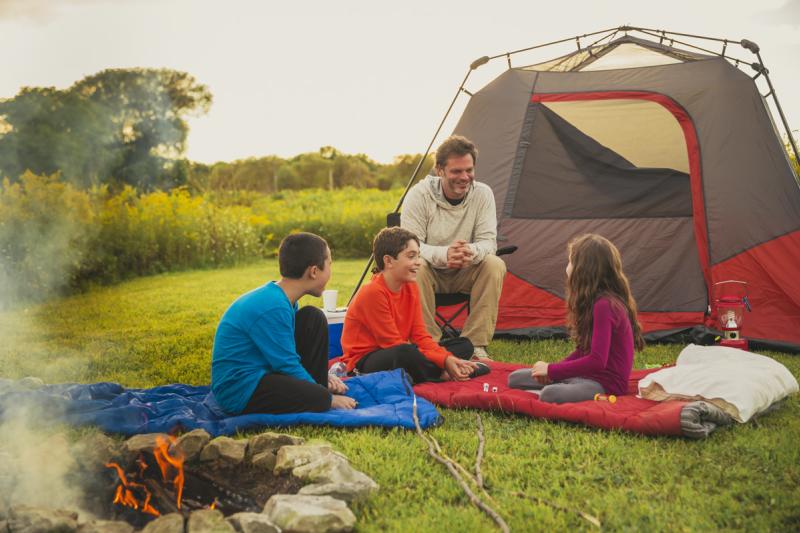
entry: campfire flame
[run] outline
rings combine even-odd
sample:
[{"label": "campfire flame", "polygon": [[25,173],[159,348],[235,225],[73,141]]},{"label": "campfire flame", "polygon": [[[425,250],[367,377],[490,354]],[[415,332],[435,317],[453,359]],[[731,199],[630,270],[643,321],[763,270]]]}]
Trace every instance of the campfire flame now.
[{"label": "campfire flame", "polygon": [[[178,448],[174,455],[170,455],[169,450],[170,446],[176,439],[170,436],[168,440],[158,436],[153,454],[161,472],[163,482],[172,484],[176,492],[176,507],[181,510],[181,503],[184,484],[184,455]],[[160,516],[160,512],[150,505],[152,494],[145,485],[128,479],[123,469],[116,463],[105,463],[106,467],[115,469],[120,483],[117,487],[114,498],[113,503],[129,507],[154,516]],[[137,476],[143,480],[147,463],[140,457],[136,462],[139,471]],[[144,495],[137,498],[137,493]]]},{"label": "campfire flame", "polygon": [[160,516],[160,512],[151,506],[150,503],[152,496],[150,492],[144,485],[128,480],[122,468],[116,463],[106,463],[105,466],[116,470],[120,483],[117,487],[113,503],[130,507],[137,510],[140,510],[140,503],[132,489],[138,489],[146,495],[143,503],[141,503],[141,511],[156,516]]},{"label": "campfire flame", "polygon": [[156,440],[157,445],[154,451],[154,456],[160,468],[164,482],[168,482],[168,476],[173,469],[176,472],[172,479],[172,483],[176,491],[176,504],[178,509],[181,509],[181,504],[184,481],[184,469],[183,471],[184,456],[181,450],[176,448],[176,456],[172,457],[169,453],[170,444],[175,442],[176,438],[170,436],[170,440],[168,441],[159,436]]}]

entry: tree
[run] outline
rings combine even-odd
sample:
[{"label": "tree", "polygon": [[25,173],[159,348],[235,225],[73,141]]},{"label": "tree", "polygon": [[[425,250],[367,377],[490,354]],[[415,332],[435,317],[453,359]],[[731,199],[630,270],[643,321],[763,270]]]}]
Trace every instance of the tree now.
[{"label": "tree", "polygon": [[167,188],[184,183],[188,172],[186,163],[181,162],[189,129],[184,119],[188,114],[207,112],[213,98],[207,87],[198,83],[190,74],[167,69],[110,69],[82,79],[66,90],[51,88],[23,88],[14,99],[0,101],[0,117],[5,125],[0,130],[0,172],[14,180],[27,168],[42,175],[59,171],[63,179],[82,186],[104,183],[120,186],[130,184],[144,189]]}]

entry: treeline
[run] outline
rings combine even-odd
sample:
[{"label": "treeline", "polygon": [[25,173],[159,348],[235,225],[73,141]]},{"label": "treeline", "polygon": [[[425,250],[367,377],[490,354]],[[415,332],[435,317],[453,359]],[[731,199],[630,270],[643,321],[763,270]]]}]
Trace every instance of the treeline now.
[{"label": "treeline", "polygon": [[185,184],[189,166],[184,157],[188,132],[187,115],[207,112],[213,98],[207,87],[199,83],[188,73],[165,69],[109,69],[87,77],[62,90],[51,87],[23,87],[14,98],[0,100],[0,176],[16,181],[26,170],[41,175],[59,174],[63,181],[80,188],[106,185],[118,191],[128,184],[141,190],[168,189]]},{"label": "treeline", "polygon": [[[381,164],[362,154],[344,154],[332,147],[322,147],[319,152],[304,153],[288,159],[272,156],[211,164],[191,163],[188,168],[187,185],[192,191],[200,192],[245,190],[266,193],[314,188],[332,190],[346,187],[388,189],[405,185],[420,162],[421,154],[408,154],[396,156],[392,164]],[[419,175],[423,176],[429,172],[433,164],[433,159],[430,155],[422,165]]]},{"label": "treeline", "polygon": [[[82,190],[103,185],[116,192],[129,185],[143,192],[186,187],[194,193],[223,190],[246,190],[268,193],[309,188],[335,189],[348,187],[388,189],[407,182],[420,160],[420,155],[400,155],[390,164],[380,164],[363,154],[345,154],[330,146],[289,158],[270,156],[208,165],[189,161],[185,156],[188,131],[187,116],[207,113],[213,99],[209,89],[187,73],[168,69],[109,69],[87,77],[62,90],[51,87],[23,87],[14,98],[0,99],[0,177],[15,183],[26,170],[40,176],[58,174],[61,180]],[[421,172],[428,172],[432,164],[429,158]]]}]

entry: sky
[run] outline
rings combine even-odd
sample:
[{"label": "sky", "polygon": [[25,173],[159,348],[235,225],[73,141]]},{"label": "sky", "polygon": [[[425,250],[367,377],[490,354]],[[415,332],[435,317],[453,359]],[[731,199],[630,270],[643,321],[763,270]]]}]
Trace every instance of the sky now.
[{"label": "sky", "polygon": [[[585,0],[551,2],[447,0],[407,0],[400,2],[361,0],[272,2],[255,0],[0,0],[0,28],[5,50],[0,56],[0,98],[11,98],[24,86],[52,86],[64,89],[81,78],[107,68],[163,67],[186,71],[211,89],[214,101],[208,114],[189,118],[188,158],[205,163],[271,155],[286,157],[332,145],[345,153],[364,153],[381,162],[390,162],[396,154],[424,152],[473,59],[622,25],[628,25],[739,40],[745,38],[757,43],[796,138],[800,127],[800,100],[796,97],[800,73],[800,0],[723,1],[673,0],[669,2]],[[473,71],[466,89],[476,91],[508,67],[502,58]],[[438,140],[451,131],[468,98],[461,94]],[[572,43],[521,59],[547,59],[575,49]],[[737,49],[737,55],[749,58],[749,53]]]}]

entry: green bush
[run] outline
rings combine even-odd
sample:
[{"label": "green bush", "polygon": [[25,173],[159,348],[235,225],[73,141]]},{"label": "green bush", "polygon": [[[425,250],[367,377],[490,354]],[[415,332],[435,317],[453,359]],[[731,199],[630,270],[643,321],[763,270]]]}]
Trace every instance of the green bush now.
[{"label": "green bush", "polygon": [[19,301],[37,300],[59,292],[77,283],[76,277],[83,259],[85,250],[95,234],[93,225],[95,214],[92,208],[90,195],[60,181],[57,176],[38,176],[27,171],[13,184],[6,179],[0,185],[0,308],[9,306]]},{"label": "green bush", "polygon": [[98,203],[98,229],[92,242],[92,253],[85,258],[80,278],[90,281],[115,281],[126,277],[156,273],[169,270],[234,264],[258,256],[261,250],[257,229],[252,223],[249,210],[241,206],[218,207],[201,197],[192,196],[184,189],[174,189],[169,193],[159,191],[139,196],[133,188],[126,187],[123,191]]},{"label": "green bush", "polygon": [[363,257],[370,255],[372,238],[385,224],[385,217],[394,207],[401,192],[348,188],[331,192],[322,190],[288,191],[267,196],[249,191],[193,197],[186,189],[141,194],[129,186],[113,196],[106,187],[80,191],[52,176],[48,177],[27,173],[16,183],[2,182],[0,191],[0,307],[18,301],[42,299],[52,294],[93,284],[105,284],[136,276],[174,270],[230,265],[274,255],[282,238],[292,232],[309,231],[326,237],[336,257]]},{"label": "green bush", "polygon": [[365,257],[371,255],[371,244],[376,233],[385,226],[387,213],[392,211],[401,194],[400,190],[381,191],[374,189],[359,189],[348,187],[340,190],[330,191],[316,189],[296,191],[286,191],[252,201],[252,211],[257,218],[262,216],[267,220],[258,223],[262,239],[267,251],[274,251],[284,236],[297,231],[309,231],[324,237],[337,257]]}]

